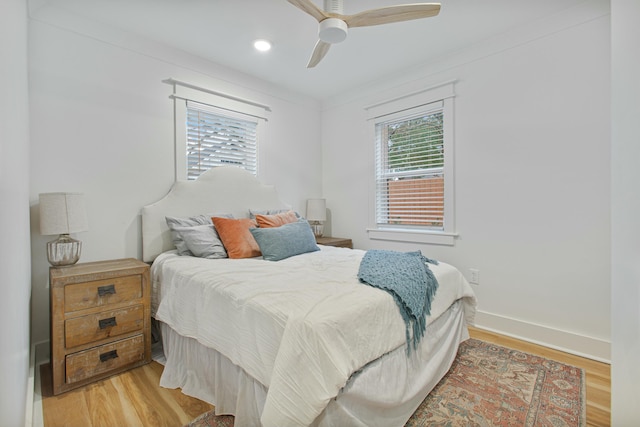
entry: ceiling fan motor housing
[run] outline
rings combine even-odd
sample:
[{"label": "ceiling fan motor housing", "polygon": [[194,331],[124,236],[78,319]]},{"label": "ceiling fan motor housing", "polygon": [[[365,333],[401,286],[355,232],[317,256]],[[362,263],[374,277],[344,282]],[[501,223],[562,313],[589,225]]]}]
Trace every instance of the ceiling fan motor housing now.
[{"label": "ceiling fan motor housing", "polygon": [[340,19],[334,18],[327,18],[319,23],[319,39],[325,42],[333,44],[341,42],[345,40],[347,35],[348,28],[346,23]]}]

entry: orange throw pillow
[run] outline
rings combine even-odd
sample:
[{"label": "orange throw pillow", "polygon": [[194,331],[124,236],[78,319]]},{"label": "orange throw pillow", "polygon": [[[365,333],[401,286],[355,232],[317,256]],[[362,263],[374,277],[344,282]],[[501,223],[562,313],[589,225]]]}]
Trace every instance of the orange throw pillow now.
[{"label": "orange throw pillow", "polygon": [[272,215],[268,215],[256,214],[255,218],[259,228],[269,228],[278,227],[285,224],[296,222],[299,221],[294,211],[290,210],[290,211]]},{"label": "orange throw pillow", "polygon": [[259,247],[255,239],[248,229],[257,227],[256,221],[248,218],[234,219],[218,217],[212,217],[212,221],[228,254],[229,258],[237,259],[242,258],[248,258],[262,256]]}]

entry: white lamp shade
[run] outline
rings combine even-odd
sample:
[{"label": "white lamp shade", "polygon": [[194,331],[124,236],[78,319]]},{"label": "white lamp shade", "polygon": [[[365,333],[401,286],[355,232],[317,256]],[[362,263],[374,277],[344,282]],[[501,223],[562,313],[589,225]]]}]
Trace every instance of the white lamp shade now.
[{"label": "white lamp shade", "polygon": [[326,221],[326,199],[308,199],[307,202],[306,219],[312,221]]},{"label": "white lamp shade", "polygon": [[44,193],[39,195],[40,209],[40,231],[42,235],[67,234],[88,231],[88,224],[85,205],[84,195],[80,193]]}]

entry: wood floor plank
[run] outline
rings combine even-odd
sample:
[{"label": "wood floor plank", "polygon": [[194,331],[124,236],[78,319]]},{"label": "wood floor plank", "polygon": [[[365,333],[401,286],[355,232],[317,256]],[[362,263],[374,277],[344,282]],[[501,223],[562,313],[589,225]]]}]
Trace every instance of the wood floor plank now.
[{"label": "wood floor plank", "polygon": [[[182,397],[188,397],[179,390],[173,390],[160,387],[159,380],[162,371],[153,370],[148,364],[147,369],[134,372],[140,381],[144,380],[146,387],[145,393],[153,397],[152,401],[161,402],[172,419],[171,425],[182,425],[188,423],[194,418],[189,410],[191,402],[197,403],[202,403],[198,400],[189,398],[183,400]],[[206,404],[206,408],[196,414],[196,416],[213,408],[213,406]]]},{"label": "wood floor plank", "polygon": [[113,381],[103,381],[105,380],[88,385],[86,388],[84,395],[90,417],[91,426],[123,426],[131,424],[127,418],[127,412],[123,410],[120,400],[112,398],[118,395],[117,390],[113,385]]},{"label": "wood floor plank", "polygon": [[86,405],[86,401],[83,394],[76,394],[72,396],[66,396],[63,398],[53,397],[43,400],[43,417],[45,427],[67,427],[87,425],[92,425],[89,411]]},{"label": "wood floor plank", "polygon": [[164,397],[166,394],[163,389],[159,387],[155,381],[151,382],[145,374],[145,369],[136,369],[129,372],[129,374],[123,378],[127,396],[137,409],[139,419],[142,420],[145,426],[170,427],[184,424],[180,418],[180,414],[176,414],[175,408],[179,406],[173,401],[173,405],[168,405]]},{"label": "wood floor plank", "polygon": [[[168,395],[167,400],[172,399],[178,404],[183,412],[189,416],[189,421],[195,418],[199,415],[213,409],[213,405],[191,397],[185,394],[179,389],[173,389],[161,388]],[[147,365],[152,372],[154,377],[158,379],[158,388],[159,386],[159,379],[163,371],[163,366],[158,363],[152,363]]]},{"label": "wood floor plank", "polygon": [[114,377],[110,379],[115,389],[117,390],[118,400],[121,406],[123,412],[124,418],[129,421],[129,425],[137,427],[144,427],[144,423],[140,420],[139,413],[134,402],[129,399],[127,391],[126,378],[129,376],[121,375],[120,376]]}]

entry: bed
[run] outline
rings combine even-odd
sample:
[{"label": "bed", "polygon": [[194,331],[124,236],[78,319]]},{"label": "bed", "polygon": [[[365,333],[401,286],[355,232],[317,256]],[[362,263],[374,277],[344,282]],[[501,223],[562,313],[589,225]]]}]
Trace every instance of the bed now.
[{"label": "bed", "polygon": [[[462,274],[452,266],[441,262],[430,267],[438,282],[423,336],[414,349],[407,340],[406,325],[392,296],[385,291],[360,283],[356,275],[365,251],[319,245],[271,258],[274,253],[253,230],[264,251],[262,257],[210,258],[180,255],[166,218],[193,218],[198,216],[237,219],[258,215],[262,218],[278,218],[290,208],[279,199],[274,187],[262,184],[252,175],[239,168],[229,166],[211,169],[194,181],[176,183],[164,198],[142,209],[143,259],[152,263],[152,314],[160,328],[166,361],[160,385],[169,388],[181,388],[182,392],[213,404],[217,414],[234,414],[236,426],[403,426],[426,396],[446,373],[454,360],[459,343],[468,338],[467,326],[475,314],[475,295]],[[306,222],[300,221],[268,231],[277,246],[287,235],[277,234]],[[215,222],[217,231],[228,233],[221,225],[225,222]],[[291,251],[291,244],[277,250]]]}]

